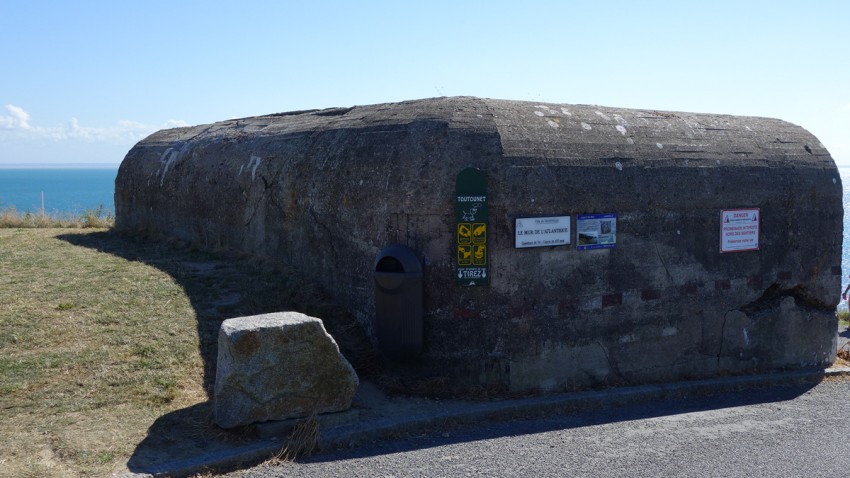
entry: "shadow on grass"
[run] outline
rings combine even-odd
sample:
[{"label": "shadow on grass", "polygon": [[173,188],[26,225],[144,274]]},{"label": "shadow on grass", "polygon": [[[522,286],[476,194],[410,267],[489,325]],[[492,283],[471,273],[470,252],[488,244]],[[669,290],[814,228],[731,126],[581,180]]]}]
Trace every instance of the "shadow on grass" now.
[{"label": "shadow on grass", "polygon": [[[297,311],[323,319],[326,328],[339,344],[341,350],[361,377],[366,377],[378,369],[376,355],[365,335],[347,311],[330,303],[317,287],[301,279],[295,271],[283,269],[246,256],[216,254],[195,250],[173,241],[125,235],[112,231],[62,234],[58,238],[74,245],[95,250],[154,267],[171,276],[185,291],[195,315],[200,352],[204,368],[203,386],[208,398],[212,397],[216,373],[218,333],[223,319],[281,311]],[[198,449],[240,439],[240,432],[223,432],[212,423],[209,402],[170,413],[158,419],[149,429],[147,438],[138,446],[128,465],[133,472],[149,472],[176,449],[182,454],[193,453]]]}]

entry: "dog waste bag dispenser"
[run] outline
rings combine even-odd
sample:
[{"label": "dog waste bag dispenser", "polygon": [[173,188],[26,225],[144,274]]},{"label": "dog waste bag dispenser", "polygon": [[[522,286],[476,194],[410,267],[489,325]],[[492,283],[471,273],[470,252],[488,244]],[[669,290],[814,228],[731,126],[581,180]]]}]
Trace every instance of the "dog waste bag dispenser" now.
[{"label": "dog waste bag dispenser", "polygon": [[413,359],[421,353],[423,344],[423,297],[422,266],[416,255],[410,248],[400,245],[391,245],[382,250],[376,258],[374,266],[376,312],[375,317],[375,330],[380,350],[383,355],[392,359]]}]

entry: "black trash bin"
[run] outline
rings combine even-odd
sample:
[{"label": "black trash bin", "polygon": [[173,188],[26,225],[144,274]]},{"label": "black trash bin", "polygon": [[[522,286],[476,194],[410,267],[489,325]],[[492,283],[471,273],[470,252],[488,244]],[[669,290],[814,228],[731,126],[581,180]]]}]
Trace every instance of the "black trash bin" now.
[{"label": "black trash bin", "polygon": [[392,245],[383,249],[378,255],[374,264],[375,304],[376,310],[374,327],[381,353],[388,358],[398,360],[410,360],[420,355],[423,347],[423,297],[422,266],[414,251],[404,245]]}]

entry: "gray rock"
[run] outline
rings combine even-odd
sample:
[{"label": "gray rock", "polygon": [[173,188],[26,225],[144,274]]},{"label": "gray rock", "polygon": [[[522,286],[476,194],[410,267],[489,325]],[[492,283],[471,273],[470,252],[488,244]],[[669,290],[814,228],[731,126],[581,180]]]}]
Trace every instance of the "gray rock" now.
[{"label": "gray rock", "polygon": [[228,319],[222,323],[219,336],[217,371],[214,396],[214,410],[215,422],[224,429],[259,422],[308,416],[312,413],[338,412],[348,409],[359,383],[358,377],[349,363],[340,353],[335,341],[325,330],[321,320],[294,311]]}]

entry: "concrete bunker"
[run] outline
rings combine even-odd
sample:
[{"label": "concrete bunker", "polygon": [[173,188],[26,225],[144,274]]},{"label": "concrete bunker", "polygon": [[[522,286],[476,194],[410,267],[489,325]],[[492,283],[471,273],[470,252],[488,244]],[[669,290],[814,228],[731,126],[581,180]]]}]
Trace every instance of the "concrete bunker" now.
[{"label": "concrete bunker", "polygon": [[[843,214],[841,181],[834,162],[821,143],[803,128],[775,119],[455,97],[269,115],[159,131],[137,144],[123,160],[116,182],[116,226],[119,230],[155,232],[207,247],[245,251],[296,267],[351,310],[374,341],[373,265],[380,250],[394,243],[413,249],[423,264],[423,348],[417,359],[404,365],[406,373],[420,377],[440,377],[453,387],[482,387],[499,392],[551,391],[618,384],[633,384],[826,365],[834,362]],[[469,197],[457,177],[468,168],[480,172],[486,184],[486,222],[463,215]],[[485,225],[482,243],[461,225]],[[466,252],[479,251],[478,264]]]}]

